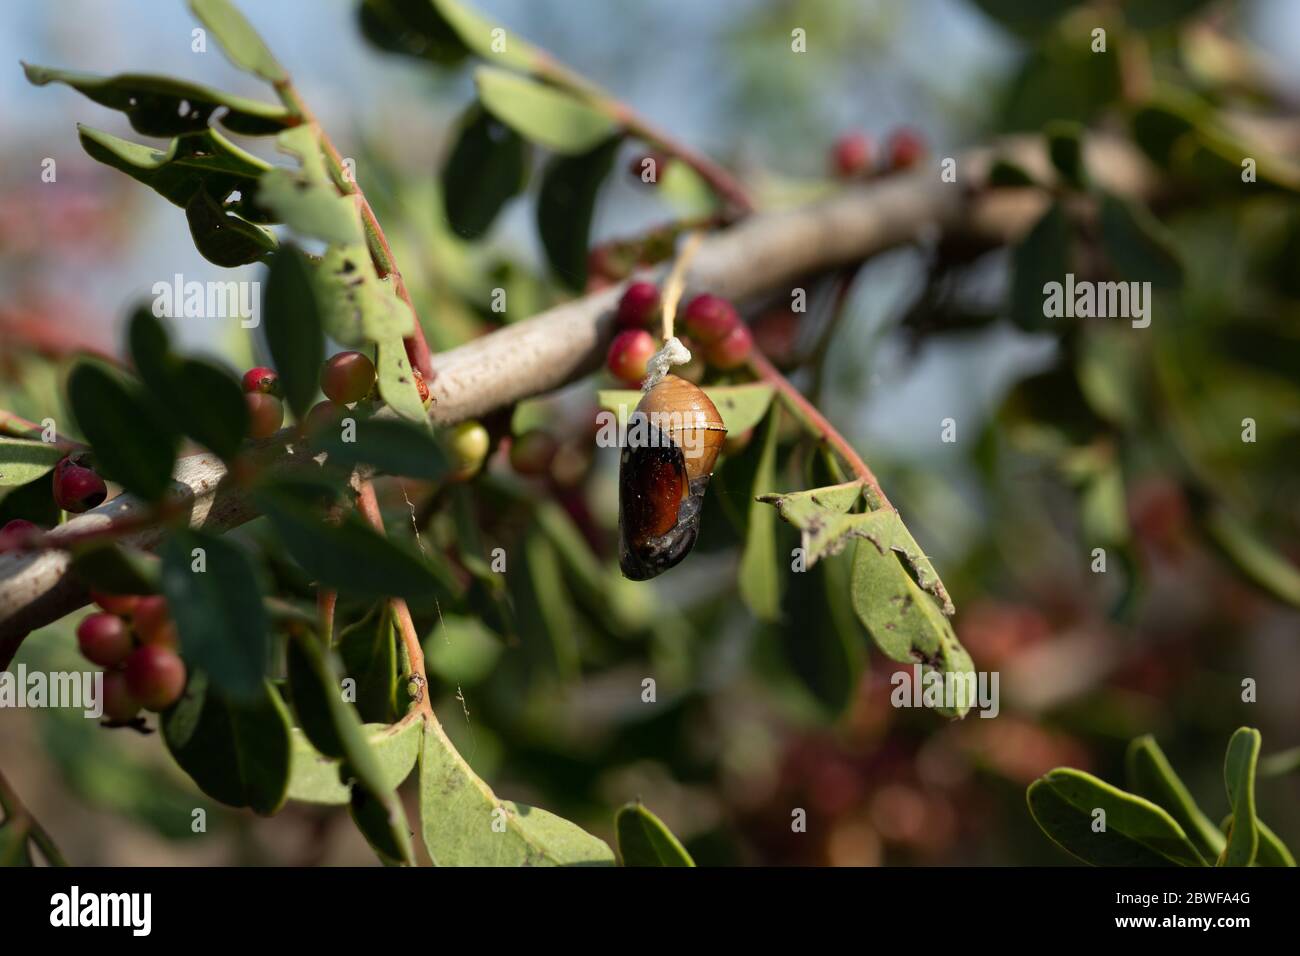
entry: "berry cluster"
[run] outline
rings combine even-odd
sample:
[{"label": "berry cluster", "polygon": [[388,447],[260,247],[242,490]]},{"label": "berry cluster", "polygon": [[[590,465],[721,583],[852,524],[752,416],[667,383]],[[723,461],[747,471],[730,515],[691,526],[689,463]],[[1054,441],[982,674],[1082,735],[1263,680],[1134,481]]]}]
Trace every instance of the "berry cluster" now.
[{"label": "berry cluster", "polygon": [[906,169],[915,165],[926,153],[926,144],[919,132],[906,126],[894,131],[887,140],[883,164],[876,170],[875,143],[869,135],[861,131],[855,131],[844,134],[833,145],[830,156],[831,169],[839,178],[850,179],[866,177],[875,172],[888,172]]},{"label": "berry cluster", "polygon": [[[320,383],[326,399],[308,410],[303,426],[308,433],[336,425],[343,417],[347,406],[366,398],[374,389],[377,379],[375,365],[369,357],[358,351],[346,351],[335,354],[323,364]],[[282,428],[284,416],[279,378],[274,370],[264,367],[255,367],[244,374],[242,384],[250,415],[250,437],[267,438]],[[415,378],[423,401],[428,402],[428,388],[418,370]]]},{"label": "berry cluster", "polygon": [[[650,329],[658,325],[661,305],[658,290],[652,283],[642,281],[630,284],[621,299],[617,311],[617,324],[620,329],[611,343],[607,356],[607,366],[612,375],[625,385],[636,386],[645,377],[648,361],[657,351],[657,341]],[[745,363],[749,356],[753,342],[749,328],[741,322],[737,311],[728,300],[709,294],[700,294],[687,303],[681,316],[685,330],[682,342],[694,353],[698,346],[709,365],[722,370],[733,369]]]},{"label": "berry cluster", "polygon": [[91,591],[91,597],[102,610],[85,617],[77,628],[78,647],[88,660],[104,668],[103,698],[104,714],[110,724],[124,724],[135,720],[141,708],[156,712],[166,710],[182,695],[186,681],[186,668],[178,653],[178,635],[163,596],[112,595]]}]

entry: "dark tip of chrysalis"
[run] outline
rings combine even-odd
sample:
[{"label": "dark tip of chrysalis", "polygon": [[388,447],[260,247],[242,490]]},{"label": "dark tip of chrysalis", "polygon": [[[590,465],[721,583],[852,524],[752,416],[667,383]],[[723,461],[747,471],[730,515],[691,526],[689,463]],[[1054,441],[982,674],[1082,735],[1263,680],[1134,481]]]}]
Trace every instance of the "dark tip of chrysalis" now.
[{"label": "dark tip of chrysalis", "polygon": [[677,565],[688,555],[694,546],[698,536],[703,494],[708,482],[708,475],[691,481],[688,495],[680,501],[675,524],[666,533],[637,541],[630,537],[626,528],[620,523],[620,568],[626,578],[639,581],[653,578]]}]

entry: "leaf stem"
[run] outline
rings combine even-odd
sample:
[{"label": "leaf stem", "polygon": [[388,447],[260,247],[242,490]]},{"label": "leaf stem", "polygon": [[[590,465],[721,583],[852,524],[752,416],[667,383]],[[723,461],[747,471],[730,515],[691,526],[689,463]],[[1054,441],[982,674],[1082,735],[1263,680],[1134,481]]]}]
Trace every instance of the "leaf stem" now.
[{"label": "leaf stem", "polygon": [[836,451],[856,477],[870,487],[878,499],[880,507],[896,511],[881,487],[878,480],[870,468],[849,443],[808,399],[804,397],[782,373],[756,347],[751,350],[749,362],[751,369],[762,380],[774,386],[791,409],[811,431],[815,432]]},{"label": "leaf stem", "polygon": [[4,822],[23,827],[51,866],[66,867],[67,862],[50,836],[25,806],[5,777],[0,772],[0,809],[4,809],[5,817]]},{"label": "leaf stem", "polygon": [[[429,700],[425,663],[422,647],[407,604],[403,598],[392,598],[390,604],[407,654],[411,676],[420,683],[420,694],[414,708],[435,723],[437,722]],[[386,534],[383,521],[371,480],[363,479],[358,484],[358,506],[367,520],[380,535]]]},{"label": "leaf stem", "polygon": [[[42,440],[43,430],[42,426],[6,410],[0,409],[0,434],[8,435],[12,437],[35,440]],[[84,444],[68,439],[57,439],[52,444],[63,450],[72,451],[86,448]]]},{"label": "leaf stem", "polygon": [[297,114],[304,123],[313,127],[322,150],[331,166],[334,177],[345,193],[354,196],[359,209],[369,251],[380,278],[391,277],[397,294],[410,310],[413,320],[413,332],[403,340],[407,355],[413,367],[418,369],[428,382],[434,377],[430,351],[415,305],[398,268],[389,242],[369,202],[354,177],[348,175],[341,155],[291,81],[287,78],[274,84],[282,103]]}]

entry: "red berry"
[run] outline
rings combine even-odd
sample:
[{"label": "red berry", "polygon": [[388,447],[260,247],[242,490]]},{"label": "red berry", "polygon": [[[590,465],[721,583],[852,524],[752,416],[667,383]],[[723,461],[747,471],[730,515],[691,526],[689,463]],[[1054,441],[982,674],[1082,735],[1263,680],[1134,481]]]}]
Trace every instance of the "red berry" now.
[{"label": "red berry", "polygon": [[631,283],[625,291],[619,302],[617,313],[617,324],[619,328],[649,328],[657,315],[660,305],[659,289],[652,283],[640,281]]},{"label": "red berry", "polygon": [[103,678],[102,699],[104,716],[112,723],[124,723],[136,718],[142,704],[130,692],[125,674],[120,671],[107,671]]},{"label": "red berry", "polygon": [[267,367],[255,367],[245,373],[242,380],[242,386],[245,393],[261,393],[278,396],[280,394],[278,373]]},{"label": "red berry", "polygon": [[374,364],[368,356],[355,351],[337,353],[326,361],[321,378],[322,390],[327,397],[337,403],[348,404],[359,401],[370,393],[376,382],[376,372]]},{"label": "red berry", "polygon": [[105,667],[113,667],[121,663],[131,653],[133,644],[129,629],[121,617],[105,612],[98,612],[87,616],[79,625],[76,632],[79,649],[88,660]]},{"label": "red berry", "polygon": [[348,409],[344,406],[332,401],[326,400],[316,404],[308,411],[303,424],[306,433],[310,435],[318,434],[330,429],[337,428],[343,417],[348,413]]},{"label": "red berry", "polygon": [[778,367],[785,367],[793,363],[796,357],[799,328],[799,316],[786,307],[777,307],[759,315],[749,327],[756,347]]},{"label": "red berry", "polygon": [[137,636],[142,644],[159,646],[169,648],[176,648],[179,643],[177,631],[165,598],[159,594],[139,598],[134,613],[133,622]]},{"label": "red berry", "polygon": [[101,477],[93,470],[75,462],[70,458],[64,458],[56,466],[53,472],[53,496],[57,505],[65,511],[73,513],[82,513],[102,503],[107,498],[107,489]]},{"label": "red berry", "polygon": [[249,413],[249,436],[256,439],[267,438],[276,433],[282,425],[284,416],[282,403],[272,395],[260,392],[247,392],[245,398]]},{"label": "red berry", "polygon": [[511,445],[509,458],[511,466],[521,475],[537,476],[546,474],[549,470],[556,453],[558,444],[555,438],[548,432],[539,428],[534,428],[515,438]]},{"label": "red berry", "polygon": [[141,599],[138,595],[116,595],[96,591],[92,589],[90,595],[92,601],[105,611],[123,617],[129,617],[134,614],[137,606]]},{"label": "red berry", "polygon": [[701,345],[707,347],[722,338],[739,324],[739,317],[735,309],[729,301],[720,297],[708,294],[703,294],[695,297],[687,304],[683,316],[685,326],[695,340]]},{"label": "red berry", "polygon": [[180,657],[168,648],[151,645],[145,645],[132,652],[125,662],[125,675],[127,689],[146,709],[157,712],[167,709],[182,695],[186,680],[186,669]]},{"label": "red berry", "polygon": [[710,364],[716,368],[725,370],[735,368],[745,363],[749,356],[753,342],[749,329],[742,324],[738,324],[722,338],[706,348],[706,356]]},{"label": "red berry", "polygon": [[607,367],[614,376],[625,384],[638,385],[646,374],[648,361],[656,352],[655,340],[650,333],[642,329],[628,329],[617,334],[611,343],[607,356]]},{"label": "red berry", "polygon": [[916,130],[906,127],[897,129],[890,137],[887,146],[889,168],[897,170],[910,167],[917,163],[926,152],[926,146],[923,137]]},{"label": "red berry", "polygon": [[834,172],[842,178],[848,179],[862,175],[870,168],[873,158],[873,143],[870,137],[859,130],[842,135],[835,143],[831,153],[831,161]]},{"label": "red berry", "polygon": [[35,536],[40,534],[42,529],[32,522],[25,519],[13,519],[0,528],[0,553],[20,550],[26,547]]}]

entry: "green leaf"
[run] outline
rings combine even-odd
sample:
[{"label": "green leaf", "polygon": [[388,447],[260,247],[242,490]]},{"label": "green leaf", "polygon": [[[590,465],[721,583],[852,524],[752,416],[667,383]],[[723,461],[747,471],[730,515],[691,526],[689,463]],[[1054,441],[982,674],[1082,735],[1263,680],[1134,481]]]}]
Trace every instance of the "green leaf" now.
[{"label": "green leaf", "polygon": [[264,683],[258,695],[249,701],[237,702],[224,697],[202,671],[194,671],[180,701],[161,716],[162,736],[170,753],[205,794],[227,805],[249,808],[264,816],[276,813],[286,800],[290,763],[290,722],[285,706],[269,683]]},{"label": "green leaf", "polygon": [[186,218],[195,247],[206,260],[216,265],[231,268],[261,260],[276,249],[278,245],[273,234],[268,230],[227,211],[220,202],[212,198],[201,186],[186,207]]},{"label": "green leaf", "polygon": [[[288,799],[330,805],[347,805],[350,800],[350,786],[344,782],[342,761],[326,757],[314,748],[301,730],[296,728],[292,732],[291,774],[288,787]],[[368,724],[364,727],[367,743],[377,761],[385,791],[395,790],[409,775],[419,754],[423,723],[421,718],[413,718],[392,725]]]},{"label": "green leaf", "polygon": [[1129,535],[1128,511],[1123,476],[1119,463],[1113,457],[1086,478],[1083,486],[1080,507],[1080,521],[1085,540],[1090,546],[1101,545],[1119,545],[1127,542]]},{"label": "green leaf", "polygon": [[299,159],[299,171],[277,167],[261,175],[256,201],[300,235],[339,245],[362,245],[364,240],[359,213],[354,198],[341,194],[327,166],[315,126],[301,125],[282,132],[276,139],[278,149]]},{"label": "green leaf", "polygon": [[326,429],[313,436],[311,444],[314,451],[326,453],[329,463],[347,468],[366,463],[384,474],[436,481],[445,477],[452,470],[447,453],[425,426],[402,420],[379,418],[356,418],[355,432],[346,434],[340,429]]},{"label": "green leaf", "polygon": [[[470,53],[510,68],[527,72],[540,59],[541,53],[517,36],[498,29],[496,24],[458,0],[364,0],[359,10],[363,34],[375,45],[386,50],[428,60],[444,66],[456,65]],[[503,42],[496,43],[498,34]]]},{"label": "green leaf", "polygon": [[1293,867],[1297,865],[1293,856],[1283,841],[1269,828],[1262,821],[1257,819],[1256,824],[1259,837],[1259,843],[1254,865],[1270,867]]},{"label": "green leaf", "polygon": [[1071,226],[1061,203],[1057,202],[1051,205],[1030,231],[1012,250],[1012,277],[1009,304],[1009,317],[1020,328],[1032,331],[1046,329],[1050,320],[1044,316],[1045,295],[1044,288],[1048,282],[1064,283],[1066,274],[1071,271]]},{"label": "green leaf", "polygon": [[90,539],[74,545],[72,549],[72,568],[78,579],[89,588],[111,594],[157,594],[161,586],[161,562],[158,557],[148,552],[109,541]]},{"label": "green leaf", "polygon": [[175,530],[161,547],[162,564],[161,585],[179,632],[182,650],[188,663],[201,669],[223,693],[239,700],[256,696],[264,682],[270,655],[269,623],[262,602],[262,592],[249,559],[240,548],[217,535],[197,530]]},{"label": "green leaf", "polygon": [[480,67],[475,72],[475,80],[481,101],[486,110],[527,139],[557,153],[574,156],[588,153],[615,136],[620,127],[607,115],[570,92],[543,84],[528,77],[494,68]]},{"label": "green leaf", "polygon": [[42,441],[0,437],[0,487],[16,487],[35,480],[48,473],[67,452],[55,444]]},{"label": "green leaf", "polygon": [[141,379],[152,394],[153,404],[175,430],[190,437],[227,461],[233,459],[240,450],[249,425],[249,414],[240,386],[230,372],[208,361],[177,357],[171,353],[167,331],[148,309],[140,308],[131,317],[128,334],[131,355]]},{"label": "green leaf", "polygon": [[[1087,773],[1069,768],[1057,768],[1030,784],[1027,793],[1029,810],[1038,826],[1061,848],[1086,863],[1101,866],[1205,866],[1204,862],[1175,820],[1156,804],[1112,786]],[[1101,822],[1096,810],[1104,811],[1104,831],[1093,830]]]},{"label": "green leaf", "polygon": [[280,249],[270,260],[263,303],[264,329],[267,345],[277,372],[285,402],[296,418],[303,419],[317,397],[320,371],[324,358],[322,306],[319,300],[320,284],[306,255],[297,247],[287,246]]},{"label": "green leaf", "polygon": [[614,857],[608,845],[575,825],[544,810],[499,799],[461,757],[437,722],[431,719],[426,724],[420,760],[421,831],[426,848],[437,866],[510,866],[613,865]]},{"label": "green leaf", "polygon": [[430,566],[415,554],[378,534],[352,514],[337,525],[324,523],[317,511],[281,493],[264,491],[255,495],[260,508],[267,516],[287,551],[314,579],[341,592],[366,597],[401,597],[411,600],[427,599],[442,590],[441,583]]},{"label": "green leaf", "polygon": [[1296,747],[1261,758],[1258,765],[1258,775],[1265,778],[1281,776],[1300,770],[1300,747]]},{"label": "green leaf", "polygon": [[1224,848],[1225,840],[1222,833],[1200,809],[1191,795],[1175,772],[1152,735],[1147,735],[1131,741],[1127,754],[1127,780],[1132,791],[1164,808],[1186,833],[1206,860],[1217,858]]},{"label": "green leaf", "polygon": [[355,704],[362,719],[386,722],[396,718],[398,711],[398,671],[397,640],[389,608],[386,604],[374,621],[368,621],[343,633],[338,642],[339,653],[345,674],[355,682]]},{"label": "green leaf", "polygon": [[856,698],[865,662],[866,652],[859,623],[852,610],[850,588],[851,561],[844,555],[829,558],[812,567],[793,573],[783,599],[781,624],[775,630],[781,653],[779,673],[796,677],[825,715],[832,718],[844,713]]},{"label": "green leaf", "polygon": [[587,263],[590,231],[597,194],[601,184],[609,172],[618,148],[618,139],[612,137],[584,154],[573,156],[555,156],[548,164],[544,172],[537,202],[537,218],[540,237],[549,262],[556,275],[569,287],[576,290],[584,288],[587,280]]},{"label": "green leaf", "polygon": [[1049,158],[1065,184],[1074,189],[1085,189],[1087,185],[1087,175],[1084,167],[1082,142],[1083,126],[1077,122],[1060,121],[1047,124],[1045,129]]},{"label": "green leaf", "polygon": [[246,135],[262,135],[278,132],[294,122],[294,115],[282,106],[242,98],[169,77],[145,74],[125,74],[106,76],[54,69],[24,63],[23,68],[29,82],[40,87],[53,82],[69,85],[100,105],[124,112],[135,130],[143,135],[165,137],[204,130],[216,110],[223,109],[218,121],[229,130]]},{"label": "green leaf", "polygon": [[396,294],[390,279],[380,279],[364,244],[330,247],[320,261],[317,275],[321,286],[319,300],[323,308],[323,327],[328,336],[345,345],[358,346],[373,342],[389,342],[410,334],[414,326],[413,317],[409,309]]},{"label": "green leaf", "polygon": [[638,802],[624,805],[617,813],[615,823],[619,855],[623,866],[678,867],[692,867],[696,864],[679,841],[655,814]]},{"label": "green leaf", "polygon": [[1260,732],[1252,728],[1241,727],[1230,738],[1225,757],[1224,776],[1227,793],[1232,812],[1232,822],[1220,864],[1227,866],[1250,866],[1255,860],[1259,844],[1259,830],[1255,807],[1255,775],[1261,743]]},{"label": "green leaf", "polygon": [[990,166],[987,179],[989,186],[995,188],[1014,188],[1031,187],[1037,185],[1033,177],[1020,166],[1013,162],[1004,158],[996,158]]},{"label": "green leaf", "polygon": [[1224,508],[1217,505],[1204,517],[1204,527],[1213,542],[1245,576],[1277,598],[1293,606],[1300,607],[1300,571],[1283,556],[1258,537],[1254,531]]},{"label": "green leaf", "polygon": [[67,386],[69,404],[82,432],[93,447],[97,463],[103,474],[150,502],[159,500],[170,485],[178,438],[156,407],[136,388],[127,385],[97,363],[81,362],[72,369]]},{"label": "green leaf", "polygon": [[776,517],[771,508],[765,506],[764,491],[775,484],[776,456],[780,423],[780,410],[778,406],[770,415],[763,440],[762,450],[752,486],[746,535],[738,572],[738,582],[741,597],[757,619],[774,622],[780,615],[782,572],[786,562],[777,554]]},{"label": "green leaf", "polygon": [[794,493],[761,495],[758,500],[775,505],[781,517],[800,530],[805,567],[810,567],[825,556],[839,554],[852,539],[865,539],[873,543],[879,551],[893,550],[904,559],[919,585],[934,598],[945,616],[956,612],[947,591],[932,564],[906,528],[897,512],[886,508],[862,513],[851,511],[862,497],[873,494],[863,481],[858,480]]},{"label": "green leaf", "polygon": [[360,831],[383,861],[389,865],[414,865],[414,851],[409,827],[401,801],[393,794],[380,795],[359,784],[352,787],[350,795],[350,815]]},{"label": "green leaf", "polygon": [[[774,391],[773,387],[762,382],[737,385],[707,387],[703,390],[717,408],[729,434],[738,435],[759,425],[770,407]],[[598,403],[601,408],[615,412],[624,423],[644,395],[639,389],[606,389],[598,392]]]},{"label": "green leaf", "polygon": [[462,238],[474,240],[485,234],[506,202],[522,190],[527,180],[527,148],[524,139],[515,131],[475,105],[462,121],[454,146],[441,172],[441,191],[447,216],[453,231]]},{"label": "green leaf", "polygon": [[502,640],[477,617],[445,614],[424,642],[425,659],[428,671],[450,684],[471,686],[484,680],[491,672],[505,649]]},{"label": "green leaf", "polygon": [[193,13],[215,36],[232,62],[241,69],[254,74],[272,84],[287,80],[287,75],[264,42],[236,6],[227,0],[190,0],[190,6]]},{"label": "green leaf", "polygon": [[403,340],[398,335],[388,335],[376,340],[377,351],[376,356],[377,386],[380,397],[388,406],[409,422],[418,422],[422,428],[427,430],[430,426],[427,413],[414,378]]},{"label": "green leaf", "polygon": [[184,209],[202,188],[211,196],[225,203],[235,191],[240,193],[240,201],[227,204],[227,209],[250,218],[259,218],[253,203],[260,177],[272,167],[261,159],[243,150],[212,128],[177,136],[164,151],[140,144],[79,124],[78,133],[82,147],[93,159],[120,171],[152,189],[172,203]]},{"label": "green leaf", "polygon": [[1151,282],[1154,289],[1173,289],[1182,285],[1183,267],[1168,230],[1142,205],[1104,193],[1101,201],[1100,226],[1102,241],[1117,275],[1124,281]]}]

